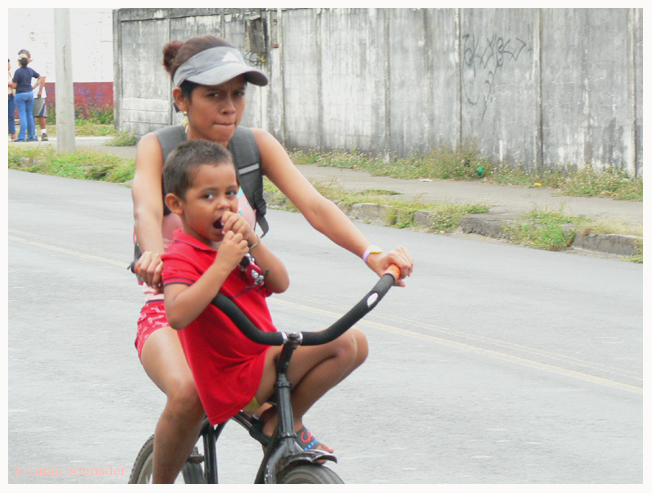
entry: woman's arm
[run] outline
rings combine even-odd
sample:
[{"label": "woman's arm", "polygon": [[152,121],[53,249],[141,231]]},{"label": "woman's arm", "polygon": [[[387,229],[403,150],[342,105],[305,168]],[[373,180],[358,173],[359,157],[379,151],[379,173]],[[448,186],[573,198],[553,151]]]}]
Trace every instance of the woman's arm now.
[{"label": "woman's arm", "polygon": [[38,95],[38,97],[42,97],[42,92],[45,82],[45,77],[43,76],[39,76],[36,85],[32,88],[34,89],[39,88]]},{"label": "woman's arm", "polygon": [[[325,235],[335,243],[362,258],[365,251],[371,244],[345,214],[332,202],[321,195],[299,171],[290,159],[285,150],[277,140],[268,132],[258,129],[253,129],[261,154],[261,163],[264,174],[284,193],[301,212],[315,229]],[[379,275],[383,274],[389,265],[393,263],[399,266],[402,278],[411,275],[413,262],[409,252],[402,246],[388,253],[370,254],[367,259],[367,265]],[[398,285],[404,285],[403,281]]]},{"label": "woman's arm", "polygon": [[136,155],[136,167],[132,187],[132,196],[134,208],[135,232],[141,251],[146,253],[140,259],[138,272],[147,284],[154,287],[160,285],[162,265],[159,257],[164,251],[164,245],[162,233],[163,209],[162,180],[163,158],[161,148],[157,137],[153,134],[148,134],[142,138],[138,145]]}]

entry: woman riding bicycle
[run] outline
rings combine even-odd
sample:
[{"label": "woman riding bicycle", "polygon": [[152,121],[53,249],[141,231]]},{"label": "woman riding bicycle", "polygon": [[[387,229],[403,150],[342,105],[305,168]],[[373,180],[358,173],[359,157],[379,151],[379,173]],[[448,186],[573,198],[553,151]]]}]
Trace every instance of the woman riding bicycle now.
[{"label": "woman riding bicycle", "polygon": [[[167,396],[166,406],[156,426],[155,436],[153,482],[170,483],[174,481],[194,445],[205,414],[176,331],[166,321],[161,282],[162,263],[161,257],[172,238],[172,231],[182,226],[175,214],[166,214],[164,210],[162,176],[164,160],[160,140],[154,132],[142,137],[137,149],[136,171],[132,187],[135,224],[135,236],[142,254],[138,262],[138,271],[145,283],[146,302],[139,319],[136,344],[141,361],[148,375]],[[263,73],[245,65],[240,54],[228,43],[213,36],[199,36],[185,41],[172,41],[165,46],[163,64],[174,82],[173,97],[176,107],[188,117],[185,126],[187,140],[206,139],[227,146],[242,118],[245,108],[246,83],[264,86],[268,80]],[[390,264],[399,265],[402,280],[412,273],[413,262],[409,252],[401,246],[386,254],[373,246],[337,206],[320,195],[296,168],[280,143],[269,133],[260,129],[252,129],[260,155],[262,172],[292,201],[313,227],[347,250],[364,259],[368,266],[380,276]],[[241,203],[243,214],[254,226],[255,212],[243,195]],[[360,341],[360,358],[366,357],[366,341]],[[228,64],[222,63],[227,53],[237,59]]]}]

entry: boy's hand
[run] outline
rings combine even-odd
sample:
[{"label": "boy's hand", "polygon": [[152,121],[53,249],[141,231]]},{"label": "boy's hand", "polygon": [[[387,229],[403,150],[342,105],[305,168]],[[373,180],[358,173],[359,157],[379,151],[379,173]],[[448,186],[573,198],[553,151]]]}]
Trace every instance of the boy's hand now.
[{"label": "boy's hand", "polygon": [[244,239],[250,244],[255,243],[257,240],[251,227],[241,214],[225,211],[221,219],[222,225],[225,232],[231,231],[235,234],[241,234]]},{"label": "boy's hand", "polygon": [[237,266],[244,256],[249,251],[248,242],[244,238],[242,234],[231,231],[227,231],[218,249],[218,254],[215,261],[223,262],[226,265],[232,270]]}]

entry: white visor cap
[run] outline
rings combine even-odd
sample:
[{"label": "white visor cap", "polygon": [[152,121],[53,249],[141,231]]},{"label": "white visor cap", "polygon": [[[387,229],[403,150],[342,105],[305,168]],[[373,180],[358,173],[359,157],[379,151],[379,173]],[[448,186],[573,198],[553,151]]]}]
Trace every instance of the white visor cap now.
[{"label": "white visor cap", "polygon": [[240,75],[245,75],[247,82],[260,86],[266,86],[269,80],[264,73],[245,64],[243,57],[237,49],[230,47],[215,47],[204,50],[193,56],[180,65],[174,74],[173,81],[176,88],[186,80],[203,85],[218,85],[228,81]]}]

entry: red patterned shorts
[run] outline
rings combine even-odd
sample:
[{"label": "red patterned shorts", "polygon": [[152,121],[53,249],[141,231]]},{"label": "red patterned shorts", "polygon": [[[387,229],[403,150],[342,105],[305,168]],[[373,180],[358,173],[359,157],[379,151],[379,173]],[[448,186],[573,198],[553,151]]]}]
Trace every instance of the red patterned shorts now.
[{"label": "red patterned shorts", "polygon": [[140,359],[143,346],[149,336],[158,329],[169,326],[166,316],[164,301],[162,300],[153,300],[146,303],[143,307],[137,324],[138,328],[135,344]]}]

